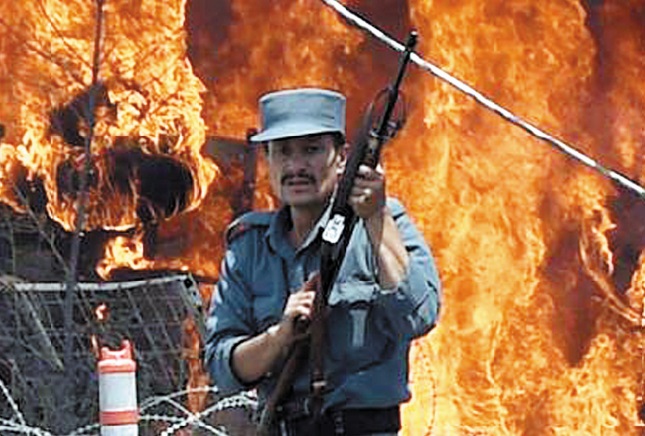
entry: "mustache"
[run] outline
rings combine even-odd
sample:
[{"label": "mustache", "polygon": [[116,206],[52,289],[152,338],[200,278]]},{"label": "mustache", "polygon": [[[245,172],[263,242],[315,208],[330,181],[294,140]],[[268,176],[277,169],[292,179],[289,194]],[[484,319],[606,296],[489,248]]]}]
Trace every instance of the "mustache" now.
[{"label": "mustache", "polygon": [[293,179],[304,179],[311,183],[315,183],[315,179],[314,176],[308,173],[304,172],[298,172],[296,173],[288,173],[284,174],[281,178],[281,184],[285,184],[292,180]]}]

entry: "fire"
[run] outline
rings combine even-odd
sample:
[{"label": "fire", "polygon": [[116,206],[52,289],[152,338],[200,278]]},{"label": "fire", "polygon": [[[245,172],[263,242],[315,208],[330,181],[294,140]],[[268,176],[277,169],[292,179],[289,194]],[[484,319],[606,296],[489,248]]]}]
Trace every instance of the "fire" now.
[{"label": "fire", "polygon": [[[106,303],[101,303],[94,309],[94,313],[97,321],[97,325],[99,326],[107,321],[109,316],[109,309]],[[90,334],[90,345],[93,355],[98,358],[100,354],[101,341],[100,335],[96,334]]]},{"label": "fire", "polygon": [[[84,162],[83,147],[91,139],[92,159],[86,229],[125,229],[138,225],[151,201],[138,176],[146,170],[149,156],[173,160],[178,171],[189,172],[191,177],[186,198],[181,200],[183,210],[194,209],[203,200],[216,173],[214,164],[200,156],[205,133],[200,94],[205,90],[187,60],[184,24],[184,0],[170,0],[165,2],[106,1],[102,2],[68,1],[42,2],[28,1],[0,6],[2,17],[0,28],[3,42],[1,59],[3,71],[11,71],[11,79],[1,84],[6,102],[0,110],[0,117],[6,130],[0,160],[5,171],[1,174],[0,191],[7,203],[25,206],[16,195],[18,177],[45,187],[46,195],[36,200],[45,203],[50,216],[69,230],[73,230],[79,194],[79,180]],[[94,128],[88,110],[91,101],[94,110]],[[100,22],[97,7],[103,3],[103,14]],[[93,84],[93,68],[98,72],[98,81]],[[100,48],[100,56],[93,58],[95,47]],[[122,168],[126,161],[130,165],[124,173]]]},{"label": "fire", "polygon": [[110,273],[115,267],[113,259],[121,259],[128,264],[122,264],[119,266],[125,266],[137,270],[152,268],[152,262],[146,260],[143,253],[144,247],[141,234],[139,237],[132,239],[125,237],[118,237],[112,240],[106,249],[106,255],[104,259],[100,261],[97,266],[97,270],[102,277],[109,277]]},{"label": "fire", "polygon": [[108,306],[104,303],[101,304],[95,308],[95,313],[97,321],[102,322],[106,320],[109,314]]},{"label": "fire", "polygon": [[[311,0],[268,2],[234,2],[230,4],[231,14],[245,18],[232,23],[229,32],[232,36],[220,50],[221,54],[216,58],[210,55],[196,60],[196,70],[209,77],[216,73],[218,77],[204,97],[204,117],[213,134],[244,138],[248,128],[258,127],[257,110],[257,99],[263,92],[284,87],[315,84],[344,90],[349,93],[361,92],[360,83],[375,77],[357,78],[349,88],[344,84],[354,73],[344,70],[343,63],[350,59],[367,57],[359,53],[363,38],[348,27],[330,11],[312,6]],[[222,253],[222,235],[234,212],[227,197],[233,187],[221,178],[211,185],[209,194],[197,212],[177,216],[162,224],[159,233],[161,239],[170,239],[176,228],[191,229],[181,233],[186,247],[175,250],[173,255],[146,256],[142,245],[133,250],[124,247],[142,240],[142,234],[130,242],[123,239],[112,241],[106,249],[106,256],[98,272],[105,278],[111,269],[139,264],[161,269],[175,269],[185,267],[198,274],[210,277],[216,277]],[[275,205],[261,167],[255,197],[256,208],[267,208]],[[209,27],[195,29],[193,38],[196,42],[213,30]],[[204,4],[195,14],[208,14],[212,4]],[[218,59],[230,59],[230,65],[225,65]],[[264,64],[271,64],[273,68],[263,68]],[[369,58],[360,62],[367,66]],[[261,68],[265,74],[256,74]],[[285,15],[294,19],[285,20]],[[193,8],[199,8],[197,1]]]},{"label": "fire", "polygon": [[[639,434],[645,389],[643,359],[645,203],[490,113],[439,80],[416,70],[405,81],[411,113],[406,128],[386,149],[384,160],[390,192],[403,200],[432,247],[444,282],[444,309],[437,329],[412,347],[412,401],[404,407],[404,435]],[[356,131],[362,108],[386,82],[396,65],[396,56],[351,27],[317,0],[178,1],[106,1],[97,118],[93,140],[87,229],[128,229],[109,242],[97,270],[107,279],[117,268],[187,270],[206,277],[216,277],[222,253],[224,229],[235,213],[231,198],[240,182],[240,174],[222,174],[201,151],[210,136],[244,137],[248,128],[257,126],[256,101],[263,92],[287,86],[310,85],[340,89],[348,95],[349,126]],[[493,0],[466,2],[416,0],[375,2],[352,0],[349,5],[401,39],[408,28],[417,27],[421,37],[419,53],[509,109],[637,181],[643,179],[642,117],[645,99],[642,62],[642,5],[636,2]],[[30,0],[0,5],[0,122],[7,129],[0,145],[0,195],[4,202],[24,211],[25,199],[40,204],[68,230],[74,226],[78,170],[85,162],[80,146],[89,135],[87,119],[72,117],[75,135],[62,135],[56,125],[75,113],[64,111],[86,98],[91,81],[95,2]],[[188,194],[155,202],[152,169],[167,168]],[[257,210],[274,206],[260,158],[254,199]]]},{"label": "fire", "polygon": [[[504,124],[446,86],[426,79],[413,85],[424,90],[422,108],[400,142],[417,146],[405,158],[390,156],[397,171],[396,187],[406,198],[436,252],[445,285],[445,307],[438,331],[416,345],[431,359],[437,394],[428,402],[427,384],[415,384],[416,399],[405,409],[408,435],[428,432],[428,406],[436,416],[431,434],[635,434],[638,429],[642,370],[639,325],[641,301],[626,299],[634,285],[621,288],[615,273],[621,261],[624,275],[628,260],[616,257],[618,229],[636,238],[629,221],[612,203],[629,194],[617,192],[605,180],[575,165],[521,132]],[[411,6],[411,16],[425,38],[422,53],[517,113],[530,115],[533,121],[562,136],[576,140],[583,149],[638,178],[640,174],[634,164],[634,154],[639,145],[627,119],[606,123],[612,116],[611,106],[588,108],[587,102],[600,98],[600,68],[621,70],[612,64],[599,65],[601,53],[609,49],[590,26],[591,20],[607,20],[610,15],[628,15],[629,5],[585,8],[577,2],[547,3],[486,1],[455,6],[448,2],[417,2]],[[424,190],[404,170],[411,167],[432,175]],[[608,153],[606,140],[620,140],[615,152]],[[625,37],[632,30],[606,29],[608,39],[622,31]],[[415,369],[429,364],[415,361]]]}]

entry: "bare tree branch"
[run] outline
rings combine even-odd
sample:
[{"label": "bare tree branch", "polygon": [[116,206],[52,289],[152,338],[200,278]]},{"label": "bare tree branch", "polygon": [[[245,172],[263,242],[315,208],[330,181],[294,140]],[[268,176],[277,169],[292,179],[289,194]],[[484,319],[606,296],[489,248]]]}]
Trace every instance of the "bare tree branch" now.
[{"label": "bare tree branch", "polygon": [[59,59],[43,48],[39,47],[33,43],[25,40],[18,37],[12,25],[8,24],[0,15],[0,24],[8,30],[7,35],[9,36],[19,43],[24,44],[25,48],[39,55],[43,58],[57,66],[62,70],[70,75],[76,83],[83,84],[84,82],[81,76],[77,74],[72,70],[68,68],[64,60]]},{"label": "bare tree branch", "polygon": [[[39,218],[30,206],[28,200],[20,190],[14,184],[13,186],[15,194],[17,195],[20,201],[25,207],[26,212],[30,217],[34,223],[39,233],[48,244],[54,256],[63,269],[66,276],[71,272],[63,255],[56,246],[54,236],[44,228]],[[14,271],[16,269],[14,264]]]},{"label": "bare tree branch", "polygon": [[79,54],[75,51],[74,47],[70,46],[67,42],[65,37],[60,31],[48,13],[42,2],[42,0],[38,0],[37,4],[43,15],[47,20],[52,27],[55,33],[69,50],[70,55],[76,58],[81,64],[89,67],[90,63],[86,60]]},{"label": "bare tree branch", "polygon": [[[66,384],[71,390],[74,385],[73,351],[74,344],[73,340],[74,336],[73,315],[74,298],[76,291],[81,239],[84,233],[86,208],[88,199],[88,189],[92,157],[92,151],[91,147],[94,135],[95,122],[96,94],[98,90],[99,77],[103,36],[104,12],[104,0],[96,0],[96,9],[94,47],[92,66],[92,80],[89,91],[89,99],[86,117],[88,124],[89,131],[84,143],[84,167],[80,175],[80,185],[75,226],[71,244],[69,272],[66,279],[66,289],[64,307],[64,326],[65,330],[64,353],[65,376]],[[72,413],[62,413],[61,416],[72,416]]]}]

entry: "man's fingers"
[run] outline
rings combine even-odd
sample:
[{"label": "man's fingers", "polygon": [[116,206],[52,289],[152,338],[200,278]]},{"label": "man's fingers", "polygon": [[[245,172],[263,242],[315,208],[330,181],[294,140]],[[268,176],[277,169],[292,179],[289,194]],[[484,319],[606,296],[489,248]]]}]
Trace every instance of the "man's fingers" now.
[{"label": "man's fingers", "polygon": [[350,202],[354,204],[366,203],[372,201],[374,197],[375,192],[373,188],[369,187],[359,186],[354,186],[351,191]]},{"label": "man's fingers", "polygon": [[358,184],[353,186],[351,191],[351,195],[356,197],[363,196],[368,196],[368,197],[373,195],[375,191],[373,186],[368,184],[362,185],[358,185]]},{"label": "man's fingers", "polygon": [[378,180],[382,178],[384,174],[383,168],[380,165],[375,168],[372,168],[366,165],[361,165],[358,170],[358,179],[360,180],[361,178],[366,180],[373,181]]},{"label": "man's fingers", "polygon": [[300,301],[308,301],[313,303],[315,296],[316,295],[314,291],[300,291],[294,294],[293,295]]},{"label": "man's fingers", "polygon": [[310,278],[300,290],[291,294],[288,298],[283,317],[292,321],[296,331],[301,333],[307,330],[309,323],[310,325],[316,294],[316,282],[319,278],[319,274],[312,274]]},{"label": "man's fingers", "polygon": [[297,310],[300,314],[309,315],[313,307],[313,301],[302,301],[296,308]]},{"label": "man's fingers", "polygon": [[311,291],[300,291],[290,295],[285,311],[285,315],[289,317],[293,318],[299,315],[309,315],[313,307],[315,296],[315,292]]}]

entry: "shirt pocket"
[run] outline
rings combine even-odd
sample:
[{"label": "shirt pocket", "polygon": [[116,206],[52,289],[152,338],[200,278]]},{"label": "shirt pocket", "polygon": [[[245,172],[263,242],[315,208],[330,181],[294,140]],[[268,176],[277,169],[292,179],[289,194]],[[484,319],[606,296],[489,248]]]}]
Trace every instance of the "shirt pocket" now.
[{"label": "shirt pocket", "polygon": [[330,359],[347,366],[351,372],[377,364],[387,357],[394,350],[395,343],[388,331],[387,320],[382,307],[376,304],[376,298],[379,287],[374,281],[353,281],[338,284],[330,296],[329,301],[330,311],[327,324],[330,355]]}]

